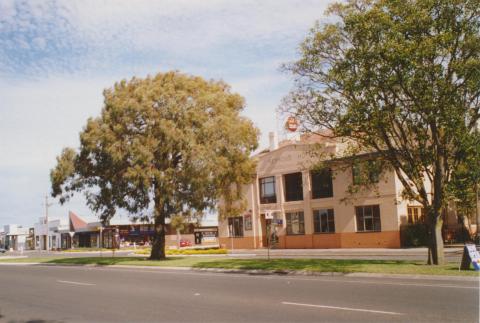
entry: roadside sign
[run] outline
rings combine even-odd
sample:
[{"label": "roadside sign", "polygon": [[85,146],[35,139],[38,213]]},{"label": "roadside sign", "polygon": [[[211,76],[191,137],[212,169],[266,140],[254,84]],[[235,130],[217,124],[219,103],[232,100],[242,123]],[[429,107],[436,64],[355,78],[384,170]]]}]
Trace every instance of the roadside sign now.
[{"label": "roadside sign", "polygon": [[465,244],[464,251],[462,259],[461,268],[463,270],[467,270],[470,268],[470,264],[471,262],[473,266],[475,270],[476,271],[480,271],[480,254],[477,250],[475,244]]}]

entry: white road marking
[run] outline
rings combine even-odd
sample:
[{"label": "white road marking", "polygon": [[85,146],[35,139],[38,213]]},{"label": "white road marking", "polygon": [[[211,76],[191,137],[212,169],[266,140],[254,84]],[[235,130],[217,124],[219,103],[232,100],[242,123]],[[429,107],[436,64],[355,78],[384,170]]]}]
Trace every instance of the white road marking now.
[{"label": "white road marking", "polygon": [[69,284],[85,286],[95,286],[95,284],[87,283],[78,282],[70,281],[57,280],[58,283],[62,283]]},{"label": "white road marking", "polygon": [[[358,280],[337,279],[333,277],[325,278],[321,276],[313,276],[313,278],[306,278],[289,276],[288,279],[295,281],[305,281],[335,283],[343,283],[385,285],[403,286],[422,287],[452,288],[463,289],[479,289],[479,286],[465,286],[449,284],[435,284],[399,282],[394,282],[376,281],[368,280],[364,281]],[[219,272],[217,273],[207,272],[188,272],[188,270],[183,271],[171,271],[163,269],[161,270],[141,270],[142,268],[136,269],[113,268],[93,268],[99,270],[120,270],[136,272],[140,271],[144,272],[162,274],[179,274],[195,276],[203,275],[204,276],[223,276],[229,278],[243,278],[247,276],[250,278],[259,279],[265,279],[269,280],[276,279],[285,279],[285,276],[265,275],[255,275],[235,274],[231,273],[227,274]],[[404,279],[409,279],[408,277]]]},{"label": "white road marking", "polygon": [[373,310],[354,308],[343,307],[329,306],[324,305],[308,304],[300,303],[286,302],[282,302],[282,304],[287,305],[291,305],[309,307],[321,308],[332,309],[349,311],[366,312],[379,314],[396,315],[405,315],[402,313],[385,311]]},{"label": "white road marking", "polygon": [[200,296],[200,293],[195,293],[194,296]]},{"label": "white road marking", "polygon": [[[335,283],[371,284],[374,285],[388,285],[401,286],[422,287],[450,288],[461,289],[479,289],[478,282],[473,286],[458,285],[441,283],[437,284],[431,283],[401,282],[389,282],[383,281],[363,280],[339,279],[332,277],[325,278],[325,276],[312,276],[312,278],[288,276],[288,279],[292,281],[305,281]],[[175,269],[175,270],[163,268],[159,268],[155,270],[148,270],[144,268],[133,269],[131,268],[125,268],[103,267],[101,268],[93,267],[87,269],[92,270],[109,270],[113,271],[142,272],[160,274],[179,274],[195,276],[203,275],[204,276],[223,276],[229,279],[232,278],[243,278],[247,276],[255,279],[278,280],[287,278],[283,276],[267,275],[250,275],[231,273],[227,274],[219,272],[190,272],[189,268],[179,270]],[[50,266],[53,268],[64,268],[60,266]],[[403,279],[412,281],[413,279],[406,277]],[[392,278],[396,280],[401,278]]]}]

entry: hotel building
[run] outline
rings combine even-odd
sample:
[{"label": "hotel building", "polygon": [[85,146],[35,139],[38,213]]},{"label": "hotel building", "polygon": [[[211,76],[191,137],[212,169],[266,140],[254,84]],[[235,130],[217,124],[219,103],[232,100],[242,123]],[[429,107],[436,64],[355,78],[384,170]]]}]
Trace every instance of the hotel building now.
[{"label": "hotel building", "polygon": [[[404,200],[401,195],[403,187],[393,169],[385,169],[380,173],[375,173],[371,168],[361,166],[375,161],[368,155],[360,156],[353,161],[333,157],[341,155],[346,147],[345,143],[317,136],[303,137],[299,140],[283,141],[278,147],[271,133],[270,148],[253,157],[257,160],[257,170],[255,180],[242,188],[247,204],[245,211],[237,216],[219,220],[219,242],[222,247],[245,249],[268,247],[267,237],[279,248],[401,248],[401,226],[422,220],[423,213],[422,208],[418,202]],[[367,178],[370,184],[368,189],[356,185],[360,178]],[[319,153],[327,160],[318,168]]]}]

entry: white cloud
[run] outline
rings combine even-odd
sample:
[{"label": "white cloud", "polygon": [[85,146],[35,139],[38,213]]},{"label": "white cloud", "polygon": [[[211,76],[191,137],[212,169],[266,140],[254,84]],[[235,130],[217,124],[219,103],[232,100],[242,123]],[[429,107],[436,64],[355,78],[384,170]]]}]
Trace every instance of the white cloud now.
[{"label": "white cloud", "polygon": [[[42,197],[49,188],[49,170],[55,165],[55,158],[65,146],[78,147],[78,136],[88,117],[98,115],[102,106],[102,89],[110,86],[117,80],[175,69],[209,78],[224,79],[237,92],[246,97],[247,107],[244,113],[262,130],[262,146],[266,145],[268,132],[276,129],[275,109],[290,86],[289,78],[278,71],[279,64],[294,59],[296,48],[316,19],[320,18],[327,5],[327,1],[309,0],[300,1],[288,0],[239,1],[203,0],[194,1],[180,0],[153,1],[149,0],[64,0],[60,1],[48,0],[16,1],[0,0],[0,139],[0,225],[6,222],[32,223],[43,213],[41,205]],[[70,208],[86,215],[87,211],[83,199],[77,199],[65,207],[54,207],[57,216],[62,216]]]},{"label": "white cloud", "polygon": [[[72,52],[68,57],[57,57],[56,63],[61,66],[70,62],[81,64],[83,69],[92,69],[105,68],[121,59],[123,55],[129,56],[154,54],[164,57],[221,57],[224,52],[238,46],[255,51],[276,41],[297,41],[299,33],[303,34],[321,15],[327,5],[327,1],[235,1],[190,1],[180,0],[160,1],[138,0],[112,0],[102,1],[88,0],[78,1],[40,1],[18,2],[16,6],[8,5],[0,18],[3,29],[11,32],[30,35],[40,33],[44,42],[47,42],[57,50],[67,50]],[[5,69],[11,56],[0,54],[0,69]],[[14,40],[17,46],[25,46],[23,38],[18,38]],[[7,41],[0,36],[0,46]],[[39,59],[38,64],[47,63]]]}]

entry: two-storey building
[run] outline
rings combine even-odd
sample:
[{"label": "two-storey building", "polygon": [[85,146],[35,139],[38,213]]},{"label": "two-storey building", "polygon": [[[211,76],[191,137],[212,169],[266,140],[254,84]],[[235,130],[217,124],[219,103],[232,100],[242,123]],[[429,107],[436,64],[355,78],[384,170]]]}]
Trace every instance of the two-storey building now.
[{"label": "two-storey building", "polygon": [[[267,236],[279,248],[395,248],[401,247],[400,236],[400,228],[402,224],[413,223],[423,218],[422,209],[418,203],[401,199],[402,185],[393,170],[384,169],[381,173],[375,172],[373,167],[363,167],[374,160],[368,155],[361,156],[354,161],[335,157],[343,154],[347,144],[320,137],[303,137],[299,140],[285,141],[278,146],[271,140],[270,148],[253,157],[257,160],[256,178],[251,184],[244,186],[243,191],[248,206],[242,214],[219,221],[219,240],[221,245],[228,248],[260,248],[267,247]],[[356,185],[366,179],[371,183],[367,188],[363,185]],[[319,161],[324,159],[319,168]]]}]

